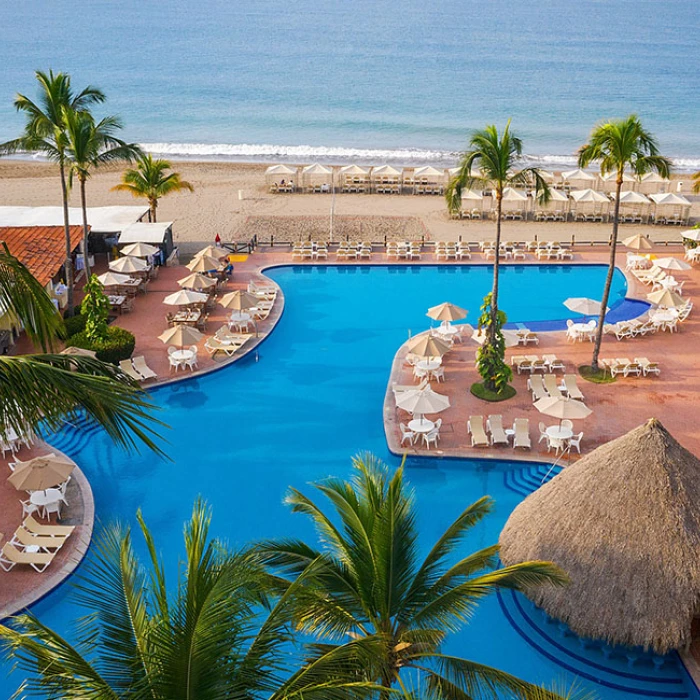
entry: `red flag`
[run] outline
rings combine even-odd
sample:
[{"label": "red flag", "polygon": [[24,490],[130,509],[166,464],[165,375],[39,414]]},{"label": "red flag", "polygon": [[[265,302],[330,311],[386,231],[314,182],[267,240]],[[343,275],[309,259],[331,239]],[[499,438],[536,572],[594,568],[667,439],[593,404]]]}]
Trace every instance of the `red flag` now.
[{"label": "red flag", "polygon": [[215,239],[215,243],[218,245],[221,241],[220,235],[217,232]]}]

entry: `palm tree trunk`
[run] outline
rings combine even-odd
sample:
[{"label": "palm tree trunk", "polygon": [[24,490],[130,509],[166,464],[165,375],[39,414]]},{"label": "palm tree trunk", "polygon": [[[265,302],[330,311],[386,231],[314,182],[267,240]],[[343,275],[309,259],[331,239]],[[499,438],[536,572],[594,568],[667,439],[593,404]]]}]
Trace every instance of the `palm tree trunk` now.
[{"label": "palm tree trunk", "polygon": [[604,324],[611,286],[615,268],[619,220],[620,194],[623,181],[623,174],[620,170],[616,183],[616,193],[613,217],[613,224],[610,255],[609,265],[601,303],[601,308],[598,323],[591,366],[595,372],[599,369],[598,362],[599,355],[602,342]]},{"label": "palm tree trunk", "polygon": [[72,250],[68,204],[68,196],[64,162],[61,160],[59,164],[60,172],[63,203],[64,229],[65,236],[66,254],[64,265],[67,290],[67,304],[66,315],[69,317],[73,316],[73,302],[74,284],[73,273]]},{"label": "palm tree trunk", "polygon": [[155,223],[157,222],[156,215],[157,203],[157,199],[155,199],[151,198],[150,200],[149,198],[150,214],[151,222]]},{"label": "palm tree trunk", "polygon": [[90,280],[91,272],[88,257],[88,225],[86,199],[86,181],[84,177],[80,177],[80,185],[81,201],[83,220],[83,238],[82,247],[84,266],[87,280]]},{"label": "palm tree trunk", "polygon": [[494,258],[493,279],[491,307],[491,322],[489,336],[489,342],[495,343],[498,311],[499,273],[500,247],[502,212],[502,190],[499,186],[496,191],[497,208],[496,212],[497,216],[496,227],[495,254]]}]

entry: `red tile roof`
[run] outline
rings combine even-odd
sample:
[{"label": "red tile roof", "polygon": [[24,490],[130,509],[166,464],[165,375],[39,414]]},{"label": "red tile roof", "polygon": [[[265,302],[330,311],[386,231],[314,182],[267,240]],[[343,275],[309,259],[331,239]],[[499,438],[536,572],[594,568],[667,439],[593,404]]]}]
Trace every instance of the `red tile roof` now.
[{"label": "red tile roof", "polygon": [[[18,258],[32,273],[37,279],[44,286],[57,275],[65,260],[65,237],[64,228],[59,226],[36,226],[32,227],[0,227],[0,242],[6,243],[11,254]],[[70,233],[73,252],[80,246],[83,231],[81,226],[70,226]]]}]

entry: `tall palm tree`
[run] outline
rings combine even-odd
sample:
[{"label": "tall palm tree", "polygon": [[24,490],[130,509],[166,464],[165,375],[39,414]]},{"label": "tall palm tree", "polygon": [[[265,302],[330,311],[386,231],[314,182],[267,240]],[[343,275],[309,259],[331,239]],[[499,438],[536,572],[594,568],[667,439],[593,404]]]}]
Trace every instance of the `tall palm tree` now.
[{"label": "tall palm tree", "polygon": [[528,167],[518,170],[516,167],[523,151],[522,140],[510,131],[510,119],[500,135],[495,125],[489,125],[484,129],[473,132],[469,141],[469,148],[462,156],[459,171],[449,183],[445,194],[449,211],[453,214],[460,211],[462,200],[462,189],[470,189],[476,184],[483,188],[490,186],[494,191],[496,202],[496,254],[494,259],[493,280],[491,303],[491,323],[487,328],[489,343],[494,344],[496,340],[498,309],[499,275],[499,254],[501,238],[502,210],[502,201],[504,190],[508,187],[520,187],[534,184],[536,197],[542,204],[550,200],[550,190],[537,167]]},{"label": "tall palm tree", "polygon": [[8,626],[0,626],[0,636],[9,657],[28,675],[20,690],[22,697],[99,698],[103,700],[219,700],[234,698],[268,700],[341,700],[364,697],[373,686],[358,679],[360,645],[352,643],[328,651],[308,662],[292,644],[289,632],[289,600],[294,594],[293,586],[277,600],[272,597],[271,579],[251,552],[230,553],[221,543],[209,539],[210,511],[198,500],[184,532],[186,559],[179,567],[177,583],[171,591],[154,540],[139,513],[138,518],[148,553],[146,566],[136,556],[129,529],[115,525],[106,529],[98,540],[93,557],[77,585],[78,601],[93,614],[83,620],[74,645],[27,613],[14,618]]},{"label": "tall palm tree", "polygon": [[92,114],[83,111],[65,110],[66,159],[69,165],[69,187],[72,187],[74,178],[77,178],[80,185],[80,193],[83,218],[83,250],[86,273],[88,280],[91,273],[88,260],[88,230],[86,192],[86,182],[92,170],[105,164],[121,161],[131,161],[142,154],[137,144],[130,144],[116,137],[114,133],[122,128],[121,120],[114,116],[105,117],[96,123]]},{"label": "tall palm tree", "polygon": [[68,187],[66,177],[66,149],[65,120],[66,110],[86,112],[92,105],[104,102],[106,96],[97,88],[89,86],[77,93],[72,88],[69,74],[37,71],[35,75],[39,85],[39,98],[36,102],[21,94],[17,95],[14,104],[16,110],[25,114],[26,121],[23,133],[20,137],[0,145],[0,156],[21,152],[39,152],[58,164],[60,175],[66,248],[65,269],[68,299],[67,314],[73,315],[73,293],[74,281],[68,205]]},{"label": "tall palm tree", "polygon": [[333,505],[334,512],[328,516],[317,503],[293,488],[286,499],[292,510],[309,516],[322,542],[320,549],[302,541],[291,539],[261,543],[259,549],[270,566],[283,577],[309,576],[309,582],[297,592],[296,624],[303,633],[319,636],[324,650],[349,638],[379,647],[366,671],[368,680],[377,681],[385,690],[397,685],[405,691],[400,669],[414,669],[426,689],[440,692],[447,698],[462,700],[472,697],[498,697],[498,693],[530,699],[534,686],[494,668],[441,652],[441,647],[450,633],[456,631],[469,619],[481,599],[500,588],[520,589],[538,584],[563,585],[567,577],[550,562],[534,561],[497,569],[498,545],[490,546],[456,561],[448,561],[470,529],[491,511],[493,503],[487,496],[468,506],[440,537],[421,562],[419,555],[417,521],[413,493],[404,483],[403,465],[391,476],[386,466],[370,454],[354,458],[354,478],[349,483],[332,478],[315,486]]},{"label": "tall palm tree", "polygon": [[660,155],[656,139],[643,126],[638,116],[633,114],[621,120],[613,120],[599,124],[592,130],[588,143],[579,148],[578,157],[579,165],[582,169],[595,161],[600,163],[600,173],[604,176],[612,173],[616,175],[616,184],[609,267],[604,288],[591,365],[593,370],[598,372],[598,361],[602,339],[604,322],[615,266],[619,221],[620,195],[626,169],[630,169],[638,178],[649,172],[655,171],[664,178],[668,178],[671,167],[670,160]]},{"label": "tall palm tree", "polygon": [[189,182],[182,180],[180,174],[176,172],[165,173],[171,169],[171,163],[163,159],[155,159],[148,153],[139,158],[137,168],[125,170],[121,183],[111,189],[115,191],[124,191],[129,192],[135,197],[147,198],[149,204],[151,221],[156,222],[156,213],[159,199],[171,193],[186,190],[191,192],[195,189]]},{"label": "tall palm tree", "polygon": [[52,430],[59,430],[67,418],[83,410],[90,419],[101,425],[116,442],[133,448],[138,440],[160,453],[152,438],[156,427],[163,424],[151,418],[152,404],[145,393],[116,367],[88,357],[67,356],[53,353],[57,339],[64,331],[63,322],[46,291],[23,264],[8,252],[7,245],[0,246],[0,296],[4,310],[21,321],[28,336],[44,352],[35,354],[16,356],[0,355],[0,438],[4,438],[11,427],[19,434],[28,426],[35,428],[41,424]]},{"label": "tall palm tree", "polygon": [[696,193],[700,193],[700,170],[692,175],[693,183],[693,192]]}]

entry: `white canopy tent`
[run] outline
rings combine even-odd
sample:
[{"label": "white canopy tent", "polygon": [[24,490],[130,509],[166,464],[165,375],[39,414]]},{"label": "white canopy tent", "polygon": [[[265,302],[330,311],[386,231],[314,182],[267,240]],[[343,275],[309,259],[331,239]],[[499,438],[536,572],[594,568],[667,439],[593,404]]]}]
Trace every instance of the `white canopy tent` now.
[{"label": "white canopy tent", "polygon": [[691,202],[683,196],[673,193],[672,192],[652,194],[648,197],[654,202],[654,222],[659,223],[687,225],[691,206]]},{"label": "white canopy tent", "polygon": [[[606,175],[600,177],[603,191],[609,193],[613,193],[616,189],[617,173],[609,173]],[[640,184],[637,178],[627,173],[623,173],[623,187],[628,191],[633,191]]]},{"label": "white canopy tent", "polygon": [[655,172],[650,172],[641,177],[638,187],[638,191],[647,195],[651,194],[664,193],[668,191],[670,187],[670,180],[661,176]]},{"label": "white canopy tent", "polygon": [[282,164],[269,166],[265,172],[266,183],[268,187],[277,186],[281,184],[284,180],[285,185],[289,183],[293,187],[298,178],[298,168]]},{"label": "white canopy tent", "polygon": [[651,201],[643,194],[629,190],[625,190],[620,192],[620,208],[621,220],[632,223],[642,222],[646,222],[650,213]]},{"label": "white canopy tent", "polygon": [[502,208],[503,212],[508,214],[517,213],[524,216],[526,214],[528,206],[528,196],[524,192],[508,187],[503,189],[502,204]]},{"label": "white canopy tent", "polygon": [[533,193],[533,203],[537,212],[539,213],[554,214],[565,217],[568,213],[570,206],[570,201],[566,194],[557,189],[550,189],[550,200],[545,204],[539,203]]},{"label": "white canopy tent", "polygon": [[572,201],[571,208],[572,213],[577,220],[602,220],[607,217],[609,213],[610,201],[606,195],[591,189],[580,190],[572,191],[570,195]]},{"label": "white canopy tent", "polygon": [[468,212],[471,214],[483,212],[484,198],[482,194],[470,189],[462,189],[461,194],[461,208],[462,212]]},{"label": "white canopy tent", "polygon": [[399,194],[401,187],[401,181],[404,171],[389,165],[382,165],[372,169],[370,177],[372,186],[377,193]]},{"label": "white canopy tent", "polygon": [[583,170],[581,168],[562,172],[561,175],[562,182],[573,189],[583,189],[590,188],[597,181],[597,176]]},{"label": "white canopy tent", "polygon": [[340,180],[340,184],[343,190],[354,191],[363,190],[369,186],[370,174],[370,169],[368,168],[353,164],[341,168],[339,172]]},{"label": "white canopy tent", "polygon": [[301,179],[303,190],[315,192],[330,192],[333,184],[333,173],[332,168],[316,163],[305,167],[301,170]]},{"label": "white canopy tent", "polygon": [[414,170],[413,176],[414,192],[416,194],[428,193],[429,194],[438,194],[442,192],[447,180],[446,174],[444,170],[440,170],[431,166],[424,166]]}]

